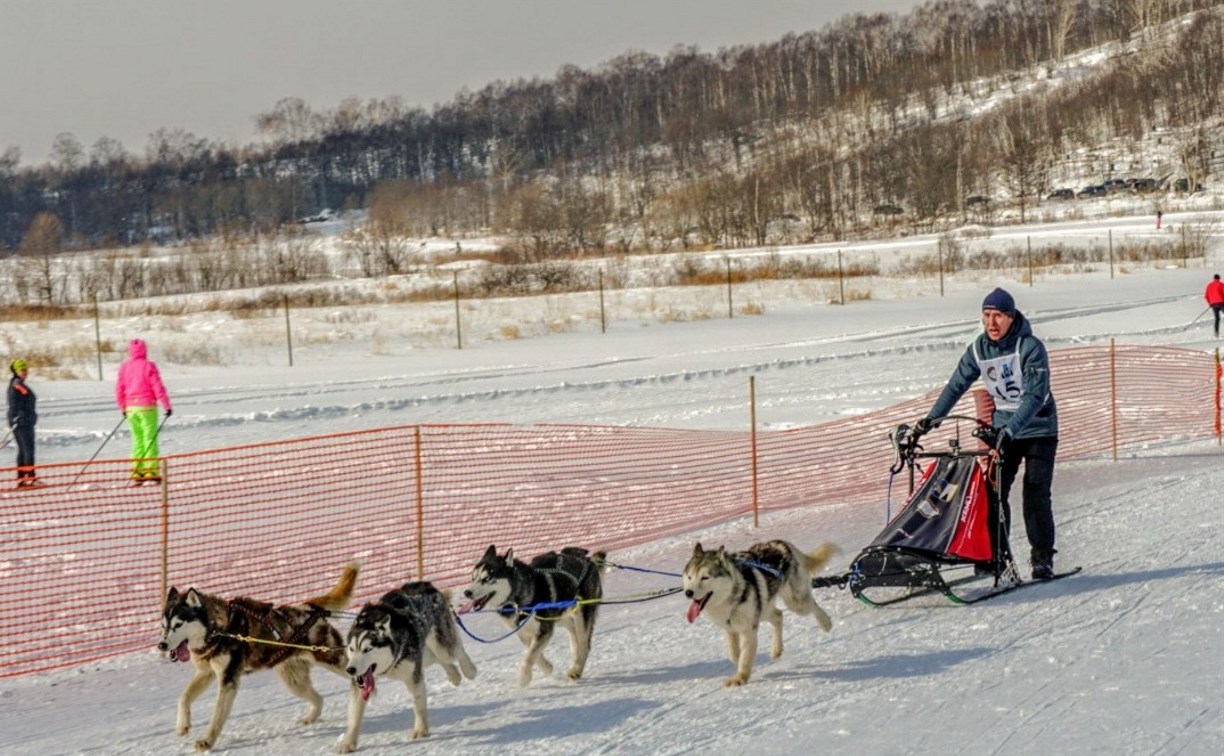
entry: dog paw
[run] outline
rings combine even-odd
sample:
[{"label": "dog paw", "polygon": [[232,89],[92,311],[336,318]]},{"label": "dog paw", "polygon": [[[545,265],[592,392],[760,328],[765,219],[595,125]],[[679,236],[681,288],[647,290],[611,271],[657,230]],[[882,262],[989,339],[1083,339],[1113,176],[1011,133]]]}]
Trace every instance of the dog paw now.
[{"label": "dog paw", "polygon": [[748,681],[746,676],[737,675],[723,681],[724,687],[738,687],[743,686]]},{"label": "dog paw", "polygon": [[414,740],[425,738],[429,736],[429,731],[425,728],[417,728],[412,731],[411,738]]},{"label": "dog paw", "polygon": [[337,746],[335,752],[339,754],[344,754],[351,753],[356,750],[356,744],[354,743],[341,741]]},{"label": "dog paw", "polygon": [[575,667],[571,667],[567,672],[568,679],[575,681],[581,679],[583,671],[581,668]]},{"label": "dog paw", "polygon": [[184,736],[188,734],[190,729],[190,725],[188,724],[185,725],[181,724],[176,727],[176,734],[180,736]]},{"label": "dog paw", "polygon": [[196,751],[207,751],[211,750],[212,746],[212,742],[207,739],[201,739],[197,740],[194,746]]}]

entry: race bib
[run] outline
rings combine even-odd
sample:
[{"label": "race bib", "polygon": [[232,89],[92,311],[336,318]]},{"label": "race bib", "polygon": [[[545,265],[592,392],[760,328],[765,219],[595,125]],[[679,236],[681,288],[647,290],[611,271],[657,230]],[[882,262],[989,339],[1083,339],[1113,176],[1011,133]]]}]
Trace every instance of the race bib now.
[{"label": "race bib", "polygon": [[1018,409],[1020,399],[1023,392],[1023,381],[1018,352],[998,358],[980,360],[981,377],[984,384],[994,401],[997,409],[1012,412]]}]

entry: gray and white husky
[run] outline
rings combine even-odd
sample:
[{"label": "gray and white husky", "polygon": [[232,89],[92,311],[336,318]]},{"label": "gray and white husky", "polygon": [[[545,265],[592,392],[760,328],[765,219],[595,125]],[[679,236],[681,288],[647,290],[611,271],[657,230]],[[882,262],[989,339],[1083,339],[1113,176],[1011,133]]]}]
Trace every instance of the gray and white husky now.
[{"label": "gray and white husky", "polygon": [[525,688],[531,682],[533,666],[545,675],[552,675],[553,666],[543,653],[558,625],[569,632],[572,661],[566,675],[572,680],[581,679],[589,654],[602,588],[600,561],[606,558],[606,552],[600,551],[590,555],[585,548],[570,547],[536,556],[529,564],[515,558],[511,548],[499,556],[492,544],[473,568],[472,583],[463,593],[470,601],[465,608],[475,611],[487,606],[494,607],[509,626],[518,629],[518,636],[527,648],[519,666],[518,683]]},{"label": "gray and white husky", "polygon": [[[424,665],[435,663],[443,668],[453,686],[461,683],[460,670],[469,680],[476,677],[477,669],[463,647],[455,620],[450,610],[448,596],[428,581],[406,582],[401,588],[386,593],[375,603],[366,604],[360,611],[348,633],[346,649],[348,660],[347,671],[360,691],[360,698],[363,703],[375,692],[376,678],[383,676],[404,682],[412,695],[414,715],[413,740],[429,736],[426,688],[423,672]],[[345,738],[337,750],[342,753],[352,752],[356,747],[364,706],[351,705]]]},{"label": "gray and white husky", "polygon": [[[328,593],[297,604],[277,606],[245,597],[225,599],[190,588],[183,592],[171,587],[165,601],[162,620],[162,636],[158,646],[172,661],[192,661],[196,672],[179,699],[176,732],[184,736],[190,731],[192,702],[216,679],[218,690],[209,726],[195,744],[196,751],[210,750],[216,743],[231,710],[241,675],[263,669],[274,669],[290,692],[310,703],[301,724],[312,724],[320,715],[323,701],[309,678],[314,664],[346,677],[341,633],[327,621],[332,612],[349,606],[358,572],[356,563],[346,566],[338,582]],[[349,709],[365,706],[357,688],[351,687]]]},{"label": "gray and white husky", "polygon": [[683,571],[683,594],[691,601],[687,614],[690,624],[703,612],[713,622],[724,629],[729,657],[738,666],[735,675],[723,681],[726,686],[744,685],[751,675],[757,651],[759,626],[763,618],[773,626],[772,659],[779,658],[783,652],[782,613],[775,603],[780,597],[788,608],[801,615],[813,615],[826,633],[831,629],[831,619],[812,597],[811,574],[822,567],[837,550],[835,545],[826,543],[807,555],[785,539],[752,544],[746,551],[728,553],[722,545],[716,550],[705,550],[698,542]]}]

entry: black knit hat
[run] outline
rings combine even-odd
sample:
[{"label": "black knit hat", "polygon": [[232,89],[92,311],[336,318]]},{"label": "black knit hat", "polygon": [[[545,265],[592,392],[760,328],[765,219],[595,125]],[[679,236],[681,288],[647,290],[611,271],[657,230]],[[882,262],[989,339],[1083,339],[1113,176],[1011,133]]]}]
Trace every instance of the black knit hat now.
[{"label": "black knit hat", "polygon": [[996,288],[985,297],[982,303],[982,310],[996,310],[1009,315],[1014,315],[1015,311],[1015,303],[1013,297],[1008,292],[1001,288]]}]

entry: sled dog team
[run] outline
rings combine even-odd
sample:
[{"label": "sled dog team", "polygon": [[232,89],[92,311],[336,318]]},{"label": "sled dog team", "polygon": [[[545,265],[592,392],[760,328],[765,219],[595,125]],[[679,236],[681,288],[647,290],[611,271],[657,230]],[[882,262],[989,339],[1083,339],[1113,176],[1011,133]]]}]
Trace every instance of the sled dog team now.
[{"label": "sled dog team", "polygon": [[[165,601],[159,647],[173,661],[192,662],[195,673],[178,700],[176,733],[186,737],[191,727],[191,705],[216,680],[218,689],[208,727],[195,743],[196,750],[208,751],[217,743],[244,673],[273,668],[288,690],[309,704],[301,724],[312,724],[320,715],[323,700],[310,681],[313,664],[350,679],[346,729],[336,748],[338,754],[355,751],[366,705],[380,678],[402,681],[410,690],[414,715],[411,739],[429,736],[424,666],[441,665],[452,685],[475,678],[478,671],[463,646],[448,595],[426,581],[410,582],[361,607],[345,639],[327,618],[350,605],[359,568],[350,563],[329,592],[296,604],[279,606],[245,597],[226,599],[191,588],[183,592],[171,587]],[[690,603],[686,618],[692,623],[702,613],[725,631],[728,654],[737,670],[723,685],[736,687],[749,681],[758,646],[758,631],[762,619],[773,627],[771,659],[782,655],[782,614],[778,599],[797,614],[814,616],[821,629],[829,632],[832,622],[811,596],[811,577],[836,551],[830,543],[806,554],[786,540],[757,543],[744,551],[706,550],[698,542],[682,573],[682,591]],[[565,675],[572,680],[581,679],[589,653],[602,590],[601,570],[607,554],[571,547],[537,556],[528,563],[490,546],[474,567],[471,583],[464,591],[466,611],[493,608],[526,646],[518,668],[518,685],[529,686],[535,670],[548,677],[554,668],[543,653],[558,626],[569,633],[572,662]]]}]

